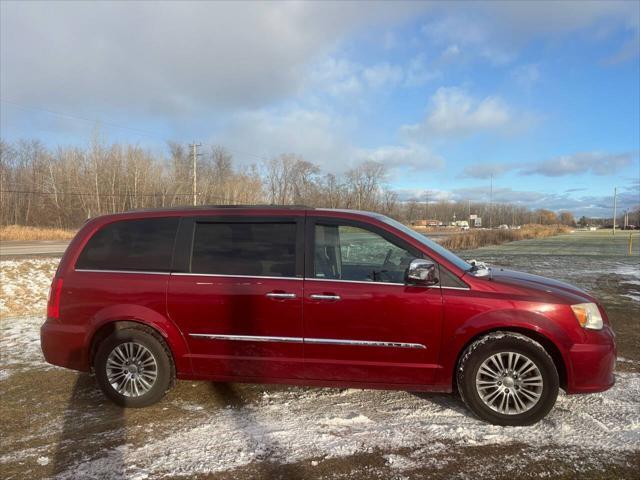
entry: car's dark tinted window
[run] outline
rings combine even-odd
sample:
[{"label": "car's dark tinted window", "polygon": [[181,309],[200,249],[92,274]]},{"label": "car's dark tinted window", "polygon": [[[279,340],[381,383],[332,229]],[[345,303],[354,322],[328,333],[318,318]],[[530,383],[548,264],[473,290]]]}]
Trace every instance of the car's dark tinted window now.
[{"label": "car's dark tinted window", "polygon": [[76,269],[113,270],[154,271],[170,271],[172,252],[179,218],[175,217],[119,221],[106,225],[93,235],[84,248],[76,264]]},{"label": "car's dark tinted window", "polygon": [[197,223],[195,233],[191,269],[193,273],[259,276],[295,277],[296,241],[296,223]]}]

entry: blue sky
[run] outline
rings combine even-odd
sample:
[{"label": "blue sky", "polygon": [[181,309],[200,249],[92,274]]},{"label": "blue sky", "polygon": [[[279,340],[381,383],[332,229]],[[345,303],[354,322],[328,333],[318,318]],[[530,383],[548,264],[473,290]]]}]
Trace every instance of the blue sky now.
[{"label": "blue sky", "polygon": [[0,134],[3,139],[38,138],[50,145],[88,144],[97,126],[107,141],[128,141],[166,154],[166,140],[222,145],[231,150],[239,164],[255,163],[283,152],[296,152],[328,172],[339,173],[367,159],[386,163],[389,185],[405,199],[430,193],[432,199],[487,200],[492,175],[495,201],[515,202],[534,208],[569,209],[580,215],[609,216],[614,186],[619,188],[621,210],[639,204],[640,151],[640,2],[567,2],[339,3],[173,3],[1,2]]}]

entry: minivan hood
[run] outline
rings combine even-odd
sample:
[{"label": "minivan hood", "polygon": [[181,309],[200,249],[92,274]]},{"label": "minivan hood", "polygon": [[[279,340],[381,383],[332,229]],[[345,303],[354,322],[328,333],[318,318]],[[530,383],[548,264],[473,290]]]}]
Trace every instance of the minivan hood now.
[{"label": "minivan hood", "polygon": [[583,290],[570,284],[541,276],[500,268],[491,268],[490,281],[523,289],[546,296],[550,295],[568,303],[589,302],[597,301],[589,294]]}]

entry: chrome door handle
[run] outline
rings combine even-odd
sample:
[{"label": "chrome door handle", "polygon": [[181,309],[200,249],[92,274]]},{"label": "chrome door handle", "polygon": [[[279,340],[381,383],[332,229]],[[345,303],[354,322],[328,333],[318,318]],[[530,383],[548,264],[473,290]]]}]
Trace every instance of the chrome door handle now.
[{"label": "chrome door handle", "polygon": [[270,292],[265,295],[270,298],[283,299],[295,299],[297,294],[293,293],[287,293],[281,292],[283,293],[277,292]]},{"label": "chrome door handle", "polygon": [[342,298],[338,295],[330,294],[312,294],[311,293],[310,298],[316,300],[325,300],[336,301],[341,299]]}]

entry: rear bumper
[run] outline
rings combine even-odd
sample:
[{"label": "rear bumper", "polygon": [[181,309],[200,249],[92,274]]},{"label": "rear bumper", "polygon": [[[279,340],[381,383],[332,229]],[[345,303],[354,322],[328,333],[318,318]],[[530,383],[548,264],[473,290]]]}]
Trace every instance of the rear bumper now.
[{"label": "rear bumper", "polygon": [[615,383],[614,371],[616,360],[616,347],[613,333],[609,327],[605,327],[602,331],[590,334],[590,340],[595,343],[574,344],[569,351],[569,362],[570,370],[568,378],[567,393],[591,393],[604,391],[612,387]]},{"label": "rear bumper", "polygon": [[57,323],[54,321],[47,321],[42,325],[40,333],[41,341],[41,348],[46,361],[51,364],[80,371],[89,371],[89,364],[88,355],[85,347],[86,335],[84,328],[72,325],[65,325]]}]

